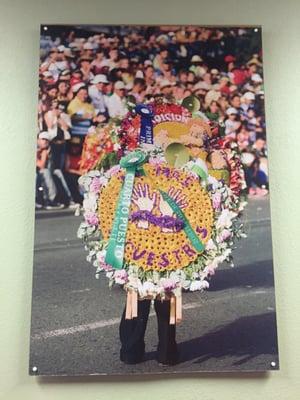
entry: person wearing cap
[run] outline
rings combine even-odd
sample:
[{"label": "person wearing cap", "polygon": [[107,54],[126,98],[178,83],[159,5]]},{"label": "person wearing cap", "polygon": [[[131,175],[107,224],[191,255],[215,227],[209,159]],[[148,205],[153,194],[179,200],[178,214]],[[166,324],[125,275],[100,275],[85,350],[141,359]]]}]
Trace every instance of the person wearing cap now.
[{"label": "person wearing cap", "polygon": [[98,74],[91,80],[91,84],[88,89],[88,93],[92,103],[95,109],[99,111],[102,115],[107,115],[107,99],[105,93],[105,88],[109,82],[108,81],[106,75],[102,74]]},{"label": "person wearing cap", "polygon": [[117,81],[114,85],[114,89],[113,93],[108,99],[107,104],[109,116],[111,118],[121,118],[125,116],[127,114],[128,110],[126,105],[125,92],[125,86],[123,82],[124,81]]},{"label": "person wearing cap", "polygon": [[248,110],[252,108],[254,108],[255,96],[255,95],[253,92],[249,91],[245,93],[244,94],[241,99],[241,114],[243,119],[247,120],[248,118]]},{"label": "person wearing cap", "polygon": [[194,73],[197,78],[201,78],[207,71],[207,67],[204,65],[203,60],[199,55],[193,55],[190,62],[191,64],[189,70]]},{"label": "person wearing cap", "polygon": [[96,111],[93,105],[88,102],[88,93],[87,88],[85,84],[81,82],[73,86],[72,90],[75,96],[68,105],[67,109],[67,113],[70,115],[72,123],[72,129],[71,131],[72,135],[86,135],[89,128],[93,122],[102,122],[103,119],[99,120],[97,116]]},{"label": "person wearing cap", "polygon": [[237,120],[238,115],[238,111],[234,108],[232,107],[230,107],[226,110],[227,118],[225,121],[225,135],[229,136],[234,139],[236,138],[236,133],[240,126],[241,126],[241,122]]},{"label": "person wearing cap", "polygon": [[170,80],[164,79],[160,81],[160,94],[165,95],[163,96],[168,96],[172,95],[173,91],[173,86],[176,84],[173,82],[168,81]]}]

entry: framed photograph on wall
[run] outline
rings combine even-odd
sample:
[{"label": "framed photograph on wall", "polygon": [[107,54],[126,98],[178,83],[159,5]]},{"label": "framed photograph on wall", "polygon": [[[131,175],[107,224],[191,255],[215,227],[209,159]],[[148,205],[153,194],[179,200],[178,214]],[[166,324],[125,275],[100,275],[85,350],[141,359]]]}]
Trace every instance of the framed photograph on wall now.
[{"label": "framed photograph on wall", "polygon": [[42,25],[40,39],[39,89],[37,121],[38,127],[36,157],[35,236],[30,357],[29,373],[33,375],[73,375],[213,372],[274,370],[279,369],[269,198],[268,159],[264,105],[264,82],[261,26],[234,26]]}]

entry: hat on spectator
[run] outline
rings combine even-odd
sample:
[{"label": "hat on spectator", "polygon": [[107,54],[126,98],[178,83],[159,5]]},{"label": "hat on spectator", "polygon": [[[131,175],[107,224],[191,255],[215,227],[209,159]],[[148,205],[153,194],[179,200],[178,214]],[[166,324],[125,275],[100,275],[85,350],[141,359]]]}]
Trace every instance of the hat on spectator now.
[{"label": "hat on spectator", "polygon": [[84,50],[94,50],[94,47],[92,43],[88,42],[84,44],[83,47]]},{"label": "hat on spectator", "polygon": [[258,54],[254,54],[252,58],[247,62],[248,67],[249,66],[253,64],[258,65],[256,66],[260,66],[263,64],[259,61],[259,57]]},{"label": "hat on spectator", "polygon": [[207,104],[211,104],[212,101],[218,101],[221,96],[221,93],[218,91],[213,90],[209,90],[206,95],[205,97],[205,101]]},{"label": "hat on spectator", "polygon": [[256,83],[262,83],[263,80],[262,79],[260,75],[256,73],[251,76],[251,80]]},{"label": "hat on spectator", "polygon": [[92,84],[96,84],[101,83],[107,84],[109,83],[107,79],[106,75],[102,74],[99,74],[95,76],[91,81]]},{"label": "hat on spectator", "polygon": [[121,81],[117,81],[114,86],[116,90],[117,89],[121,90],[124,89],[125,91],[125,86],[123,82]]},{"label": "hat on spectator", "polygon": [[191,62],[194,63],[199,62],[203,62],[203,59],[198,55],[194,55],[193,57],[192,55]]},{"label": "hat on spectator", "polygon": [[65,56],[70,58],[74,58],[75,57],[70,48],[65,48],[64,53]]},{"label": "hat on spectator", "polygon": [[85,84],[82,82],[81,82],[74,84],[72,87],[72,91],[75,93],[77,93],[80,89],[85,88]]},{"label": "hat on spectator", "polygon": [[226,113],[227,115],[238,114],[238,110],[237,112],[236,108],[232,107],[229,107],[226,111]]},{"label": "hat on spectator", "polygon": [[194,91],[199,90],[208,90],[206,91],[210,90],[210,86],[207,82],[201,81],[199,81],[194,87],[193,89]]},{"label": "hat on spectator", "polygon": [[49,133],[47,132],[49,131],[43,131],[39,133],[38,138],[40,139],[44,139],[50,141],[51,139],[51,137]]},{"label": "hat on spectator", "polygon": [[63,45],[61,45],[57,47],[57,51],[61,53],[65,51],[66,49],[67,48]]},{"label": "hat on spectator", "polygon": [[228,63],[235,61],[236,59],[235,57],[231,55],[227,55],[228,56],[225,56],[224,60],[227,64]]},{"label": "hat on spectator", "polygon": [[147,66],[152,66],[152,62],[149,60],[145,60],[144,63],[145,68]]},{"label": "hat on spectator", "polygon": [[158,41],[156,42],[164,41],[168,41],[168,39],[169,39],[167,35],[163,34],[162,34],[158,36],[156,40]]},{"label": "hat on spectator", "polygon": [[71,73],[69,69],[66,69],[62,71],[60,75],[60,77],[65,77],[66,75],[70,75]]},{"label": "hat on spectator", "polygon": [[53,78],[53,76],[51,72],[47,70],[43,72],[42,75],[46,78],[51,78],[49,77]]},{"label": "hat on spectator", "polygon": [[143,80],[144,76],[144,75],[142,71],[140,70],[138,70],[135,75],[136,78],[142,78]]},{"label": "hat on spectator", "polygon": [[215,68],[211,69],[210,73],[213,75],[218,75],[219,74],[219,70]]},{"label": "hat on spectator", "polygon": [[161,80],[160,85],[161,90],[162,88],[167,87],[173,86],[176,84],[174,83],[173,83],[166,79],[162,79],[164,80]]},{"label": "hat on spectator", "polygon": [[249,100],[255,100],[255,96],[253,92],[246,92],[243,96],[244,99]]}]

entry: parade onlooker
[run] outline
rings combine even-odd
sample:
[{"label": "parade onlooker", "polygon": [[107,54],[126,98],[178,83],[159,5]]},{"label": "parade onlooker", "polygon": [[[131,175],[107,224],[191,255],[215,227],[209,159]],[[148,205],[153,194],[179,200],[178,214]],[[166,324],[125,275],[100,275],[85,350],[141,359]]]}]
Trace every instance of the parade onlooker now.
[{"label": "parade onlooker", "polygon": [[108,104],[107,102],[109,116],[112,118],[120,117],[124,117],[128,111],[128,110],[126,106],[125,91],[125,86],[123,82],[121,81],[117,81],[114,85],[114,89],[113,93],[108,99]]},{"label": "parade onlooker", "polygon": [[[166,27],[151,27],[150,31],[144,27],[105,27],[103,32],[84,31],[72,28],[67,36],[50,29],[41,41],[41,57],[38,126],[40,132],[47,131],[52,149],[62,135],[58,127],[64,130],[64,140],[68,143],[65,147],[65,155],[60,158],[62,173],[70,187],[70,170],[77,170],[70,167],[69,152],[74,150],[70,142],[78,139],[83,140],[90,127],[102,122],[108,122],[109,118],[123,118],[128,110],[127,101],[141,103],[161,95],[180,103],[185,96],[197,96],[201,105],[201,111],[214,121],[224,123],[226,136],[238,141],[239,150],[256,156],[262,166],[263,154],[257,155],[255,143],[260,139],[265,140],[263,76],[260,43],[256,38],[257,33],[236,28],[216,29],[204,27],[172,27],[172,32]],[[67,126],[63,129],[60,120],[64,120]],[[253,41],[249,47],[249,35]],[[65,138],[70,134],[71,140]],[[62,107],[62,114],[58,111]],[[65,189],[58,187],[58,191]]]}]

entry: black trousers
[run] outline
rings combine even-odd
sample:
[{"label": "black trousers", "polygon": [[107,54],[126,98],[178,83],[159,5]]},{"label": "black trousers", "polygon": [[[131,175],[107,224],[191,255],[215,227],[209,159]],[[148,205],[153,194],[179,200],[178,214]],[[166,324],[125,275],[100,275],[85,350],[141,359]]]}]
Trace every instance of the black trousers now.
[{"label": "black trousers", "polygon": [[[120,356],[121,361],[130,364],[134,364],[143,361],[145,350],[145,345],[144,338],[150,310],[151,300],[142,300],[138,302],[138,317],[126,321],[125,316],[126,306],[125,308],[122,317],[119,329],[121,345]],[[170,311],[170,301],[154,300],[154,307],[157,315],[158,331],[157,361],[164,364],[176,364],[178,357],[178,351],[175,338],[176,334],[176,325],[169,325]]]}]

